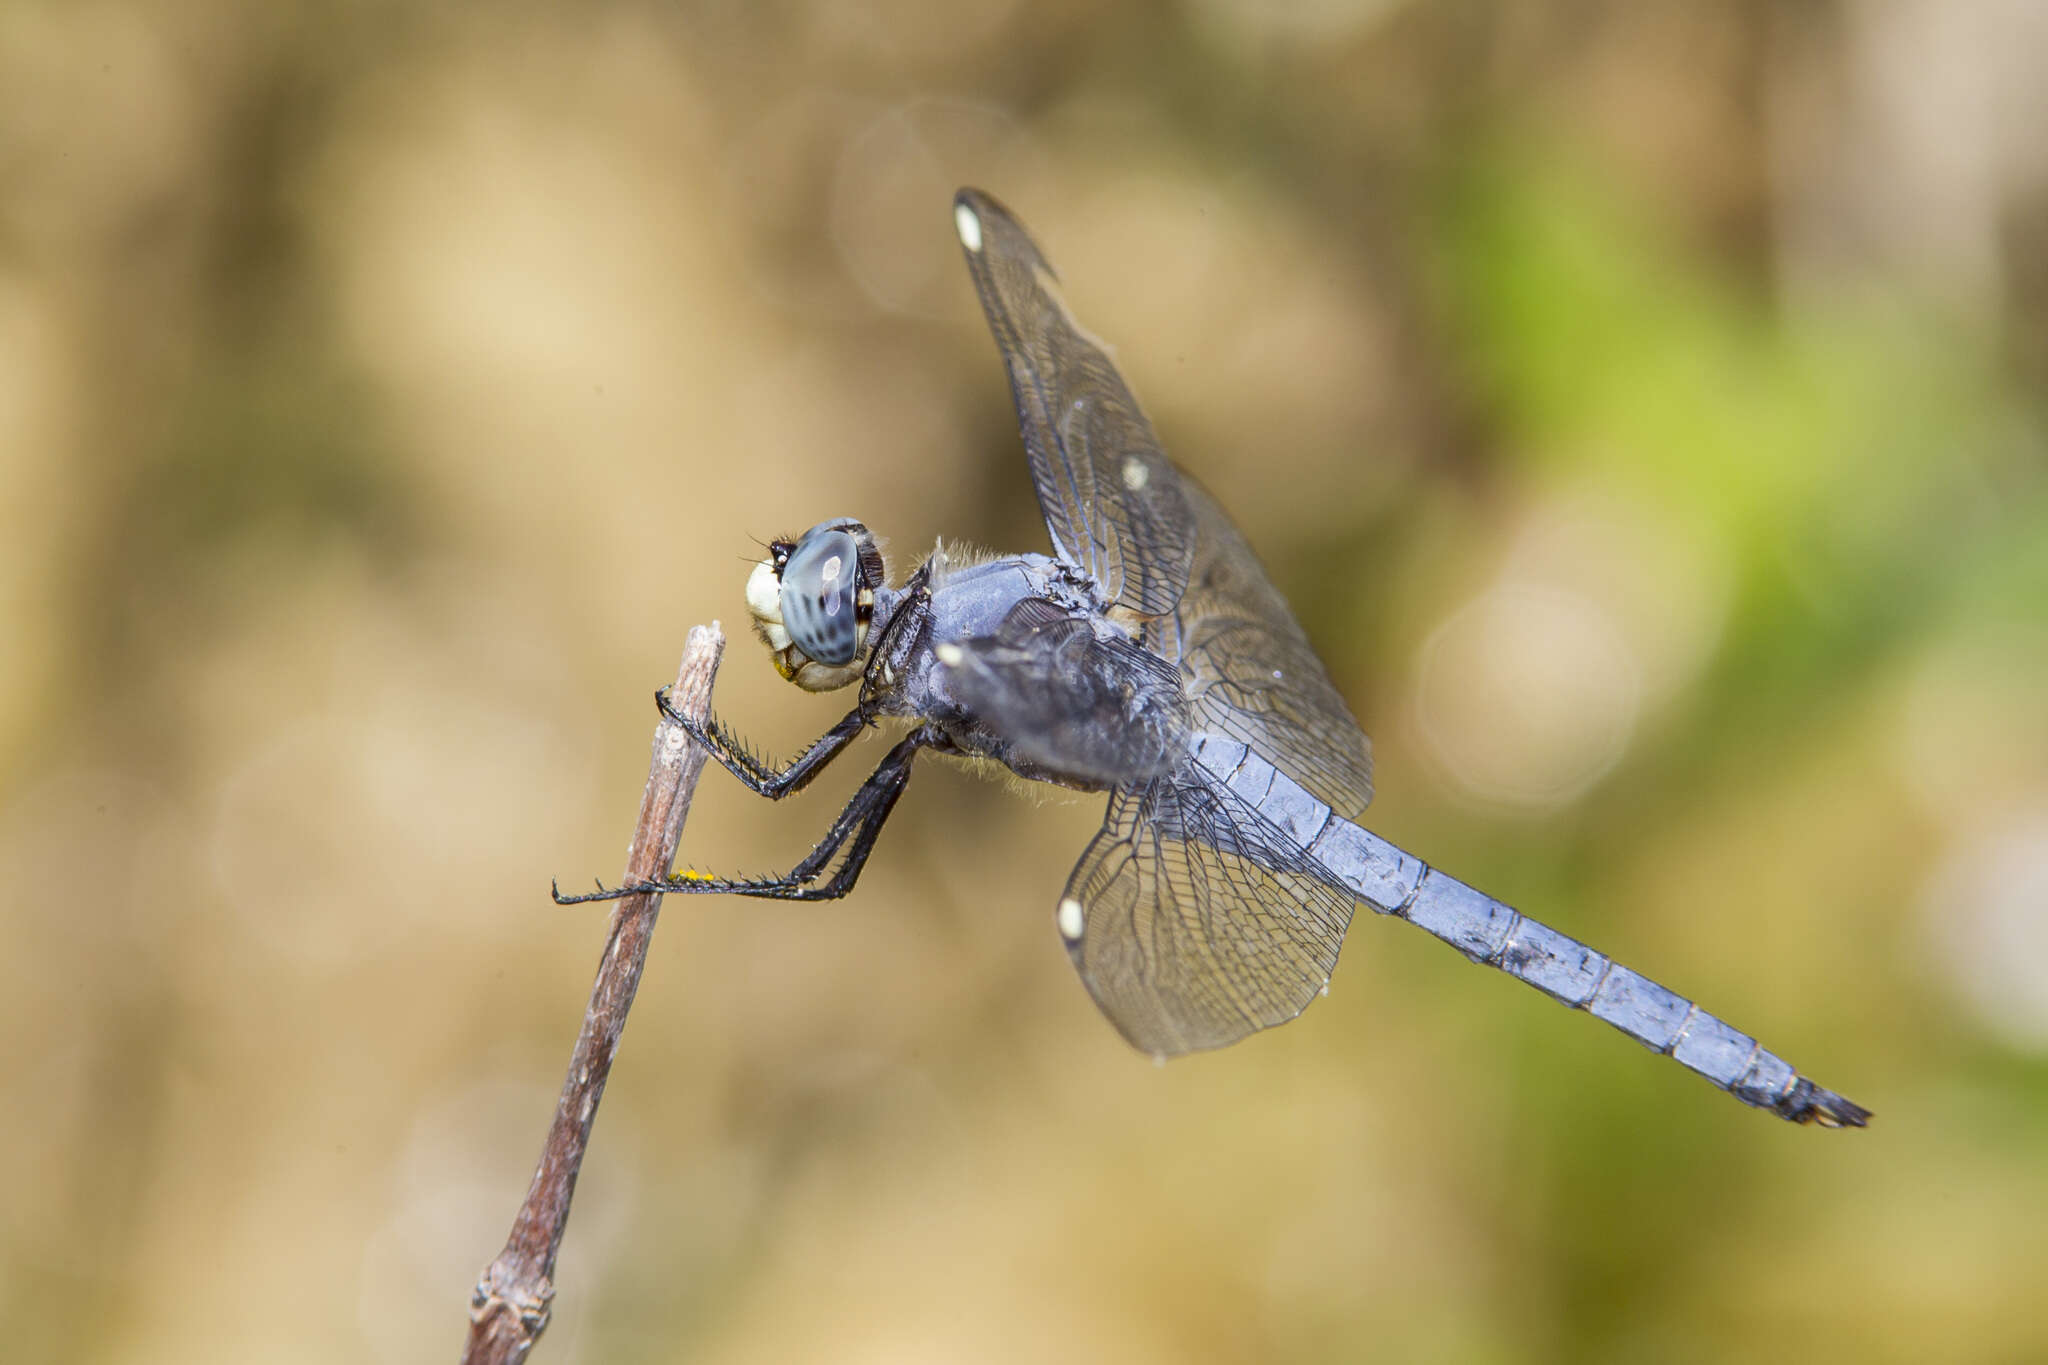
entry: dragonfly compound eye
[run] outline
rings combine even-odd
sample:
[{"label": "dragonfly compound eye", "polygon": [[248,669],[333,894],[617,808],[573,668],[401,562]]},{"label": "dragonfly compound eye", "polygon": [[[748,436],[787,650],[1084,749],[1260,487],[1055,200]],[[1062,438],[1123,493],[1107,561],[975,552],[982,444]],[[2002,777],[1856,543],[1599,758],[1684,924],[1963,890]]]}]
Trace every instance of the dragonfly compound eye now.
[{"label": "dragonfly compound eye", "polygon": [[807,658],[826,665],[841,666],[851,663],[859,656],[872,606],[874,581],[869,575],[863,541],[873,544],[859,523],[829,522],[809,530],[790,554],[780,576],[780,613],[791,642]]}]

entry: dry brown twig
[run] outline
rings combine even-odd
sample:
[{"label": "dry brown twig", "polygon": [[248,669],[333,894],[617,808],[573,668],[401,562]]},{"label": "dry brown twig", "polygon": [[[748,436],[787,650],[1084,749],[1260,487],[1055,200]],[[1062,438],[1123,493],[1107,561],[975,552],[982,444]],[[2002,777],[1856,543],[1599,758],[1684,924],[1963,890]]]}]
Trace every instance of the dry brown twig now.
[{"label": "dry brown twig", "polygon": [[[635,894],[615,902],[607,942],[541,1159],[502,1252],[483,1272],[472,1295],[464,1365],[497,1365],[524,1360],[548,1325],[554,1293],[553,1273],[590,1131],[637,988],[662,899],[659,894]],[[706,753],[665,717],[657,726],[642,808],[626,861],[624,884],[661,879],[671,868]],[[690,631],[671,698],[677,710],[695,719],[708,718],[713,681],[722,655],[724,638],[716,623]]]}]

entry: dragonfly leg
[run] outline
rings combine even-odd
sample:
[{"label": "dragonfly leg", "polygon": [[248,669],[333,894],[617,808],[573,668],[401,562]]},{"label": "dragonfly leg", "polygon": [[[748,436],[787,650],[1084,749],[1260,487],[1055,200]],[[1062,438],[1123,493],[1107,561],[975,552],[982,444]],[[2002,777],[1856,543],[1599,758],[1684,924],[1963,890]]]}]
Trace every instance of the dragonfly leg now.
[{"label": "dragonfly leg", "polygon": [[771,799],[779,799],[802,789],[873,721],[873,709],[865,700],[806,748],[795,760],[780,766],[761,757],[712,718],[699,722],[674,709],[666,685],[656,693],[657,704],[664,717],[681,728],[749,789]]},{"label": "dragonfly leg", "polygon": [[853,889],[882,827],[907,784],[914,753],[932,741],[922,730],[899,742],[849,801],[812,852],[785,875],[761,878],[723,878],[687,871],[664,878],[576,895],[553,894],[558,905],[613,899],[639,893],[682,894],[726,893],[774,899],[810,901],[840,899]]}]

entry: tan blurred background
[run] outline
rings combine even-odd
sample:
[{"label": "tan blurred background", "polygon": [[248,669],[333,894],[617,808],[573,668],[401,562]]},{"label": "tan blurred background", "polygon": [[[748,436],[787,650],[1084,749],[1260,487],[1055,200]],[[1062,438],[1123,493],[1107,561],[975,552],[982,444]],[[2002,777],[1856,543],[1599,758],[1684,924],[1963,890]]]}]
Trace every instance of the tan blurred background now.
[{"label": "tan blurred background", "polygon": [[[787,754],[841,711],[782,685],[743,629],[742,580],[756,541],[844,512],[871,521],[906,564],[939,536],[1042,549],[1002,376],[950,234],[949,191],[975,182],[1012,203],[1063,270],[1075,310],[1118,351],[1170,448],[1237,512],[1377,743],[1380,832],[1719,1011],[1878,1114],[1861,1135],[1791,1129],[1400,926],[1361,920],[1329,998],[1290,1028],[1156,1070],[1101,1021],[1058,950],[1051,909],[1100,803],[1026,800],[933,762],[921,770],[853,900],[835,907],[671,901],[585,1171],[543,1359],[562,1361],[1711,1361],[1780,1356],[2011,1362],[2048,1358],[2048,446],[2048,15],[2018,0],[1810,5],[1211,0],[1119,7],[1006,0],[275,5],[238,0],[0,3],[0,863],[0,1047],[0,1308],[10,1361],[419,1361],[456,1355],[469,1291],[525,1188],[604,934],[601,912],[553,908],[546,887],[618,874],[662,683],[694,621],[734,631],[718,699],[743,734]],[[865,745],[810,798],[775,808],[708,773],[683,852],[699,866],[756,872],[794,861],[879,750]]]}]

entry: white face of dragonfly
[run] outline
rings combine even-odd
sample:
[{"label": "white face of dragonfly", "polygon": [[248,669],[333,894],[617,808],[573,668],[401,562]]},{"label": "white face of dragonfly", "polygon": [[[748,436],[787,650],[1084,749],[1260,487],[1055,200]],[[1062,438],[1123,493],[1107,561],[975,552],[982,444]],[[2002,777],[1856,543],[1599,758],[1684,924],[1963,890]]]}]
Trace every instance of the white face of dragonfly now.
[{"label": "white face of dragonfly", "polygon": [[860,522],[842,518],[815,525],[796,542],[776,541],[769,558],[755,565],[745,591],[750,613],[782,676],[808,691],[830,691],[857,681],[863,674],[876,589],[886,573],[872,534]]}]

